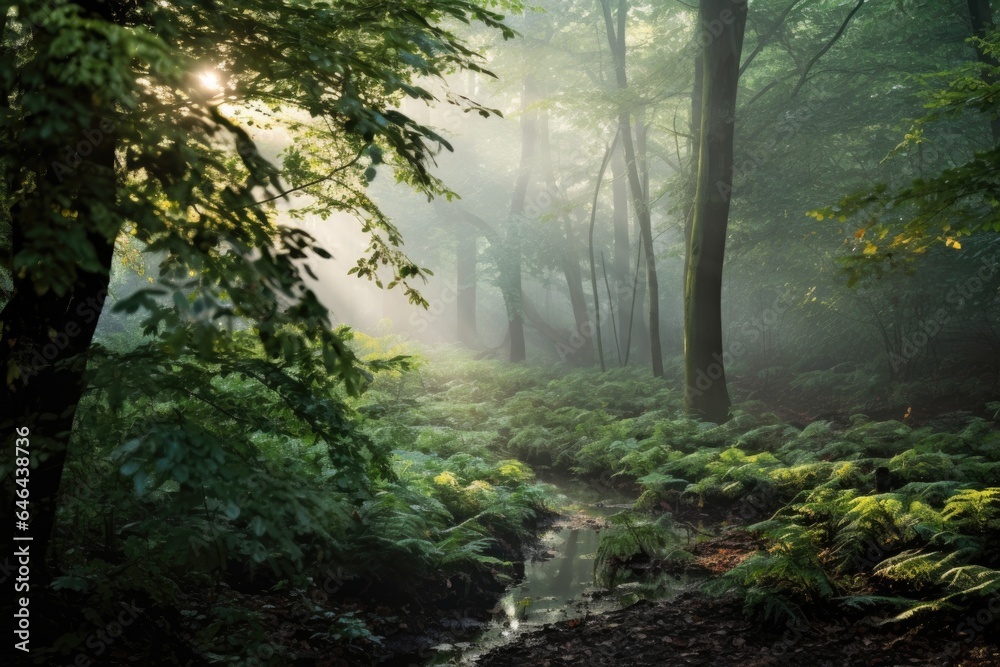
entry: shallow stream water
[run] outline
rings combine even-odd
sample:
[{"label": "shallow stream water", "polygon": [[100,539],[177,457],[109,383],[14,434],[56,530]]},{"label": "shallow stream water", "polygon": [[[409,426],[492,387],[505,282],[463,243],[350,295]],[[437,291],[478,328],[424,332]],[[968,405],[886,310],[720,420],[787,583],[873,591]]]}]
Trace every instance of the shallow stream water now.
[{"label": "shallow stream water", "polygon": [[600,487],[567,478],[543,478],[544,482],[556,487],[558,508],[564,515],[541,538],[540,557],[524,562],[524,578],[509,587],[494,609],[493,618],[484,632],[473,641],[438,645],[436,657],[427,665],[474,665],[476,657],[508,642],[515,641],[521,633],[547,624],[585,617],[621,607],[642,598],[669,597],[692,587],[687,578],[669,579],[666,587],[662,581],[654,588],[637,584],[622,584],[611,593],[595,584],[594,564],[604,518],[632,507],[632,500],[612,488]]}]

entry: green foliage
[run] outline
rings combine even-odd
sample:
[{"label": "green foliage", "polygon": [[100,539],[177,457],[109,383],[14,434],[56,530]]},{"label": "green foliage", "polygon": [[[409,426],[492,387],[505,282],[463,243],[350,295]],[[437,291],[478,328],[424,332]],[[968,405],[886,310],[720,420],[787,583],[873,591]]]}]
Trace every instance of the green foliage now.
[{"label": "green foliage", "polygon": [[658,564],[664,561],[683,561],[691,558],[690,553],[682,549],[680,537],[669,514],[662,514],[655,518],[642,517],[631,512],[622,512],[609,517],[609,527],[602,531],[594,565],[596,579],[599,584],[611,589],[629,578],[628,564],[636,559],[649,563]]},{"label": "green foliage", "polygon": [[768,551],[754,555],[718,579],[711,582],[705,587],[708,592],[718,594],[733,591],[743,598],[746,611],[779,622],[799,619],[804,615],[803,606],[818,604],[835,596],[838,591],[835,583],[824,569],[818,555],[816,532],[799,524],[770,521],[750,528],[761,532],[769,544]]},{"label": "green foliage", "polygon": [[[819,221],[828,218],[846,221],[848,217],[866,217],[850,242],[856,253],[842,258],[851,285],[872,270],[881,276],[885,267],[892,268],[911,262],[935,243],[960,251],[966,236],[1000,231],[999,204],[996,194],[1000,149],[977,150],[966,162],[948,167],[928,178],[915,178],[905,186],[892,188],[884,182],[846,196],[836,205],[811,212]],[[970,62],[951,70],[922,77],[927,112],[917,120],[889,157],[916,152],[938,140],[935,127],[970,110],[980,113],[986,125],[996,116],[1000,94],[995,58],[992,63]],[[975,37],[968,40],[971,45],[992,57],[1000,50],[1000,33],[995,31],[982,39]]]},{"label": "green foliage", "polygon": [[[401,351],[361,338],[356,353],[375,374],[370,386],[374,395],[351,396],[338,377],[322,374],[319,346],[302,349],[295,365],[273,364],[250,332],[237,332],[211,364],[192,356],[165,357],[150,345],[119,354],[102,348],[91,365],[93,389],[87,396],[77,424],[75,457],[68,467],[60,539],[94,548],[68,548],[54,586],[104,600],[106,606],[129,591],[143,590],[156,604],[184,605],[182,591],[218,589],[220,582],[256,590],[280,579],[300,589],[332,567],[345,581],[360,580],[412,594],[438,578],[509,577],[509,562],[546,509],[546,491],[533,484],[529,466],[481,448],[475,453],[444,443],[439,454],[425,441],[423,453],[412,446],[431,428],[416,402],[392,403],[384,393],[412,385],[413,365],[397,356],[387,361],[371,355]],[[204,651],[222,656],[240,653],[264,634],[257,618],[215,610],[200,620],[191,617]],[[337,620],[336,611],[320,609],[318,613],[332,613],[330,629],[317,639],[339,643],[376,641],[360,619]],[[223,637],[243,638],[233,644]]]},{"label": "green foliage", "polygon": [[[733,591],[742,597],[749,612],[772,618],[800,617],[810,608],[841,604],[858,607],[877,606],[897,610],[898,621],[922,613],[960,608],[995,592],[1000,585],[995,554],[999,492],[994,488],[969,488],[978,481],[979,458],[941,453],[941,443],[976,451],[976,441],[985,434],[978,428],[948,437],[902,426],[861,420],[840,435],[848,461],[770,465],[769,478],[780,487],[787,483],[796,493],[793,501],[778,511],[771,520],[750,527],[762,534],[769,547],[707,586],[716,593]],[[696,488],[719,488],[712,469],[723,464],[724,455],[731,466],[725,476],[747,475],[748,458],[737,450],[719,453],[718,461],[706,464]],[[874,480],[871,471],[880,464],[889,470],[894,491],[871,495]],[[803,460],[787,445],[780,453],[791,460]],[[828,435],[828,424],[813,430],[819,437]],[[888,458],[901,445],[913,447]],[[751,471],[753,480],[763,473],[759,466]]]}]

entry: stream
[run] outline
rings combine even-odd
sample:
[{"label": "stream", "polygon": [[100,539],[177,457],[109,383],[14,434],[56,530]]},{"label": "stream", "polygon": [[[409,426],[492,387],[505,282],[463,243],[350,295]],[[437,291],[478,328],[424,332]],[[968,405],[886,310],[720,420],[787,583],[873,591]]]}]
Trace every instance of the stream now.
[{"label": "stream", "polygon": [[535,557],[524,562],[524,576],[508,588],[493,610],[493,618],[482,633],[471,641],[435,646],[436,654],[426,665],[475,665],[477,657],[516,639],[520,634],[548,624],[586,617],[626,606],[641,599],[673,597],[697,584],[685,576],[661,580],[654,586],[632,583],[621,584],[610,592],[595,583],[594,565],[604,521],[607,517],[632,507],[633,500],[613,489],[597,486],[569,478],[546,477],[539,480],[556,488],[556,508],[562,515],[540,538],[542,544]]}]

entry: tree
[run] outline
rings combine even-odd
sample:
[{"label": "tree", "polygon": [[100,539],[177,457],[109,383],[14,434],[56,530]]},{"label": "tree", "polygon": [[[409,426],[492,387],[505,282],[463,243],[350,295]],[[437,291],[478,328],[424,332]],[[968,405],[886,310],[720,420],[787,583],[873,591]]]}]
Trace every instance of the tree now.
[{"label": "tree", "polygon": [[[378,164],[389,162],[405,179],[429,195],[445,191],[427,170],[434,150],[449,145],[442,137],[393,108],[401,98],[432,99],[431,92],[413,83],[414,74],[437,76],[454,67],[483,71],[475,55],[444,23],[478,21],[511,37],[497,14],[465,0],[322,5],[255,1],[225,4],[207,0],[153,3],[25,0],[5,4],[0,75],[4,103],[2,179],[4,224],[10,229],[7,263],[11,289],[2,312],[3,430],[6,461],[14,461],[15,426],[30,435],[32,553],[46,553],[75,412],[85,387],[86,358],[105,298],[117,238],[131,234],[148,252],[164,257],[157,284],[118,305],[125,310],[150,312],[144,330],[172,355],[186,350],[207,361],[230,344],[228,333],[241,322],[251,323],[272,362],[279,365],[317,346],[324,372],[340,377],[350,392],[365,382],[356,358],[329,326],[326,309],[302,282],[303,259],[326,255],[303,230],[273,224],[274,202],[295,190],[314,196],[310,209],[356,211],[371,234],[369,252],[351,272],[377,281],[376,268],[388,264],[397,283],[419,304],[423,297],[408,283],[423,272],[399,251],[399,233],[363,193]],[[281,170],[262,157],[246,128],[257,118],[278,118],[286,108],[312,120],[288,124],[318,151],[286,150]],[[15,486],[8,482],[3,520],[11,521]],[[462,97],[451,101],[490,114]]]},{"label": "tree", "polygon": [[[989,0],[967,0],[977,58],[980,63],[984,68],[983,82],[988,86],[996,83],[997,72],[1000,67],[996,54],[985,48],[984,41],[996,28]],[[994,144],[1000,144],[1000,117],[993,116],[990,120],[991,133]]]},{"label": "tree", "polygon": [[477,288],[477,235],[467,228],[463,226],[456,229],[456,273],[457,336],[459,341],[467,347],[472,347],[476,344],[477,336],[476,304]]},{"label": "tree", "polygon": [[700,6],[699,26],[719,25],[718,34],[705,35],[702,65],[702,101],[697,185],[691,223],[684,293],[685,315],[685,402],[688,410],[709,421],[722,422],[728,417],[730,400],[725,380],[721,309],[723,265],[732,186],[736,98],[743,41],[747,15],[746,2],[741,0],[703,0]]},{"label": "tree", "polygon": [[[624,107],[619,113],[619,126],[634,209],[639,225],[646,269],[646,284],[648,295],[650,350],[652,370],[654,377],[663,377],[663,365],[659,325],[659,290],[648,198],[640,177],[635,145],[632,134],[631,111]],[[601,0],[608,42],[612,53],[617,88],[624,92],[628,86],[626,59],[625,30],[628,8],[627,0],[620,0],[616,19],[612,16],[610,0]]]},{"label": "tree", "polygon": [[[882,182],[844,197],[835,205],[813,210],[809,214],[821,221],[829,219],[844,222],[864,215],[865,222],[853,225],[852,245],[858,252],[843,259],[852,285],[869,271],[881,275],[885,266],[891,269],[910,264],[936,244],[961,251],[962,237],[1000,233],[1000,211],[997,194],[1000,189],[1000,149],[991,133],[987,149],[974,152],[972,158],[956,166],[949,166],[926,178],[916,178],[896,188]],[[994,127],[1000,111],[1000,52],[1000,34],[994,31],[983,38],[973,36],[969,41],[977,53],[977,62],[937,74],[934,78],[944,83],[942,87],[925,91],[927,113],[915,120],[910,130],[893,152],[894,157],[928,143],[935,126],[971,111],[977,112]]]}]

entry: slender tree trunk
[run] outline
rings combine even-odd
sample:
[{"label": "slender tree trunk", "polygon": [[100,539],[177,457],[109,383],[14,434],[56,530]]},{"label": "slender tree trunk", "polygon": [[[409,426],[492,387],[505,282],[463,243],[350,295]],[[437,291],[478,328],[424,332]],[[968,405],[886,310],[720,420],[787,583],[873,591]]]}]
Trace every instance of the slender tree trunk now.
[{"label": "slender tree trunk", "polygon": [[[621,130],[626,166],[633,204],[639,224],[643,244],[648,298],[650,357],[653,375],[661,378],[663,374],[663,366],[659,327],[659,293],[648,201],[644,195],[631,129],[631,118],[627,109],[619,113],[619,126]],[[627,90],[625,39],[625,25],[628,9],[627,0],[620,0],[617,12],[617,27],[611,15],[610,0],[601,0],[609,44],[614,58],[616,79],[619,90]]]},{"label": "slender tree trunk", "polygon": [[633,303],[630,303],[630,310],[634,327],[632,331],[632,341],[635,351],[635,355],[628,355],[630,350],[626,349],[625,359],[633,359],[639,363],[646,364],[650,363],[650,332],[647,321],[647,313],[644,309],[646,302],[646,287],[647,277],[645,256],[641,230],[638,219],[634,223],[634,235],[638,239],[636,249],[636,265],[633,271]]},{"label": "slender tree trunk", "polygon": [[[591,210],[588,239],[590,274],[591,272],[591,285],[595,311],[595,328],[599,361],[602,373],[606,370],[603,342],[602,338],[599,291],[597,282],[594,240],[594,235],[599,194],[604,175],[611,157],[615,152],[618,135],[616,135],[614,142],[605,151],[595,184]],[[619,358],[621,353],[618,346]],[[611,297],[609,293],[609,306]]]},{"label": "slender tree trunk", "polygon": [[721,297],[723,266],[732,184],[736,94],[747,11],[746,0],[701,0],[699,25],[706,25],[724,15],[731,16],[732,21],[722,21],[722,32],[704,46],[703,95],[699,158],[698,180],[688,253],[689,257],[685,286],[685,404],[690,412],[710,421],[721,422],[728,418],[730,403],[725,377],[721,312]]},{"label": "slender tree trunk", "polygon": [[553,202],[562,209],[559,213],[562,223],[565,241],[559,262],[566,281],[573,314],[576,336],[571,336],[571,340],[579,346],[574,349],[573,358],[582,365],[591,365],[595,362],[590,320],[583,285],[579,244],[571,219],[565,209],[565,201],[558,187],[552,160],[548,113],[543,109],[538,115],[540,154],[540,161],[544,186],[547,190]]},{"label": "slender tree trunk", "polygon": [[575,329],[579,339],[574,336],[572,340],[579,341],[580,347],[576,355],[580,363],[584,365],[591,365],[595,362],[593,340],[590,334],[591,325],[582,280],[582,272],[580,267],[579,248],[575,233],[570,223],[569,217],[564,215],[563,220],[564,232],[566,236],[566,248],[562,258],[563,270],[569,292],[574,319]]},{"label": "slender tree trunk", "polygon": [[[650,208],[649,183],[649,174],[647,154],[647,148],[648,128],[645,123],[645,110],[640,108],[636,113],[635,146],[637,168],[642,191],[643,204],[648,219]],[[649,258],[653,257],[654,274],[653,279],[655,283],[656,303],[648,302],[647,317],[651,322],[655,313],[657,337],[657,356],[662,359],[662,335],[660,331],[660,308],[658,282],[655,272],[655,252],[651,232],[651,222],[647,219],[650,232],[648,239],[650,251],[647,252],[645,242],[642,247],[644,258],[643,265],[647,278],[646,283],[649,284]],[[652,328],[648,328],[643,340],[652,366]],[[649,293],[653,294],[654,290],[650,288]],[[641,224],[638,232],[642,233]]]},{"label": "slender tree trunk", "polygon": [[636,165],[636,157],[627,114],[619,119],[626,130],[623,134],[626,161],[634,206],[636,210],[643,248],[643,260],[645,265],[647,300],[650,361],[654,377],[663,377],[663,367],[659,325],[659,301],[658,280],[656,272],[655,253],[651,230],[651,222],[648,203],[645,199]]},{"label": "slender tree trunk", "polygon": [[[625,165],[622,151],[614,150],[611,163],[612,176],[613,222],[614,245],[613,254],[614,267],[613,274],[617,304],[618,329],[621,344],[625,345],[629,339],[629,334],[636,325],[632,320],[631,309],[633,282],[631,269],[628,200]],[[619,353],[622,359],[626,356],[626,350],[620,348]]]},{"label": "slender tree trunk", "polygon": [[523,223],[526,198],[532,170],[534,165],[537,139],[537,111],[531,108],[534,101],[534,82],[532,76],[527,76],[523,83],[521,104],[522,112],[520,123],[521,135],[521,152],[519,168],[512,194],[510,210],[510,219],[504,256],[506,267],[503,292],[508,319],[508,327],[510,335],[510,362],[520,362],[526,358],[526,350],[523,318],[521,260],[521,228]]},{"label": "slender tree trunk", "polygon": [[[972,29],[974,37],[983,38],[987,34],[995,29],[995,25],[989,0],[967,0],[968,7],[972,25]],[[976,50],[978,60],[983,64],[995,69],[1000,67],[1000,62],[977,45]],[[993,118],[990,123],[993,141],[993,145],[1000,145],[1000,118]],[[990,85],[996,83],[996,75],[986,75],[983,80]]]},{"label": "slender tree trunk", "polygon": [[460,343],[468,347],[475,347],[477,340],[476,303],[477,299],[477,235],[466,229],[460,229],[457,233],[456,256],[456,271],[457,293],[456,303],[457,313],[457,336]]}]

